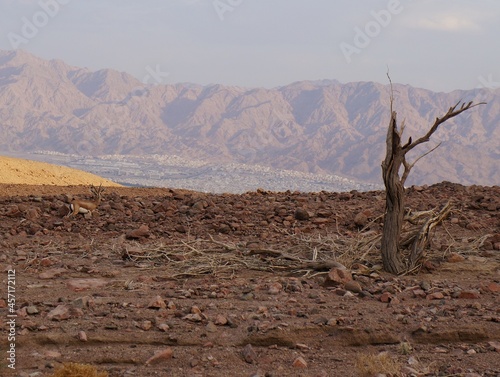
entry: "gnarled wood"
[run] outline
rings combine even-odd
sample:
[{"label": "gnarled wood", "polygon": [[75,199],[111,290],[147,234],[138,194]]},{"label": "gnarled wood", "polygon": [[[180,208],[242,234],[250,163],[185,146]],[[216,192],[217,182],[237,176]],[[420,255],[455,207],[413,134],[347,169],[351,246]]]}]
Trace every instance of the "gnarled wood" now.
[{"label": "gnarled wood", "polygon": [[[471,101],[467,103],[457,102],[454,106],[450,107],[444,116],[436,118],[434,123],[425,135],[413,141],[411,137],[403,146],[401,140],[405,125],[404,121],[398,129],[397,115],[393,108],[393,95],[391,79],[388,75],[391,86],[390,108],[391,114],[386,140],[386,155],[382,165],[382,174],[386,192],[386,207],[381,244],[381,251],[384,270],[394,274],[400,274],[414,269],[422,258],[424,249],[429,241],[429,231],[443,219],[444,215],[434,219],[430,218],[419,235],[414,238],[408,263],[405,264],[401,257],[401,245],[400,238],[404,215],[404,184],[412,168],[418,160],[436,149],[439,145],[419,157],[412,163],[407,162],[406,154],[417,146],[429,141],[431,136],[441,124],[467,110],[484,103],[475,104]],[[404,168],[401,178],[399,173],[402,166]]]},{"label": "gnarled wood", "polygon": [[411,248],[409,264],[412,269],[418,266],[421,262],[421,261],[425,256],[424,252],[430,241],[430,234],[433,228],[442,222],[446,218],[449,213],[451,209],[451,204],[449,201],[445,206],[438,214],[427,219],[416,236]]},{"label": "gnarled wood", "polygon": [[399,169],[404,161],[404,156],[401,144],[401,139],[397,127],[396,111],[391,113],[391,119],[387,136],[386,143],[387,152],[386,157],[382,164],[383,179],[386,189],[386,208],[383,231],[381,242],[381,248],[383,264],[385,270],[396,275],[404,271],[404,267],[399,254],[399,241],[404,215],[404,188],[399,178]]}]

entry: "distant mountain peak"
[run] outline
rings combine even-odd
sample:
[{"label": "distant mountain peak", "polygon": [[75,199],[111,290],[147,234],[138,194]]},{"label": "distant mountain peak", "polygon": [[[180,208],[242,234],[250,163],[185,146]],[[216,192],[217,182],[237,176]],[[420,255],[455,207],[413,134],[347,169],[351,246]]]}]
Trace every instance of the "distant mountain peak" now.
[{"label": "distant mountain peak", "polygon": [[[167,85],[145,85],[129,74],[108,69],[93,71],[68,65],[60,60],[44,60],[21,50],[0,52],[0,133],[0,150],[11,151],[49,150],[82,155],[147,154],[173,155],[218,163],[236,162],[316,173],[325,173],[348,177],[367,182],[380,182],[380,162],[384,153],[386,129],[389,118],[390,85],[371,82],[340,83],[335,80],[319,80],[301,81],[276,88],[246,88],[216,84],[204,86],[190,83]],[[406,85],[394,84],[394,105],[400,119],[406,118],[406,136],[418,137],[425,132],[436,116],[440,116],[460,100],[486,101],[488,105],[480,107],[443,125],[431,142],[444,141],[432,155],[421,160],[412,172],[409,182],[422,184],[446,180],[469,184],[498,185],[500,181],[498,142],[500,138],[500,90],[480,89],[439,93]]]}]

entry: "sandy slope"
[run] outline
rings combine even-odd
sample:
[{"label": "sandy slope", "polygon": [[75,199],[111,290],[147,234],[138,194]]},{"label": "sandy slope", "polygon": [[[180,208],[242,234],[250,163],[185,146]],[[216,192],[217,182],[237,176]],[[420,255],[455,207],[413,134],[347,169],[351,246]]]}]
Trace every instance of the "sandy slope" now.
[{"label": "sandy slope", "polygon": [[91,184],[98,185],[102,183],[105,186],[121,186],[113,182],[92,174],[78,170],[56,165],[28,160],[0,156],[0,183],[7,184],[47,185],[65,186],[68,185],[89,185]]}]

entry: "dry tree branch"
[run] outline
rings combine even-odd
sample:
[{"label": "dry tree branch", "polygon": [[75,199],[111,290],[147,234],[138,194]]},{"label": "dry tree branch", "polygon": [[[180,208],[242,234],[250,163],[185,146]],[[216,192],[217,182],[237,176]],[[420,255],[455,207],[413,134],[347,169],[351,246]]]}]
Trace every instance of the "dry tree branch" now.
[{"label": "dry tree branch", "polygon": [[293,269],[307,269],[311,270],[320,271],[329,270],[333,268],[338,268],[345,269],[346,267],[342,264],[338,262],[332,261],[305,261],[305,262],[297,266],[293,266]]},{"label": "dry tree branch", "polygon": [[388,69],[386,74],[388,78],[390,85],[390,112],[392,115],[393,111],[394,95],[393,85],[392,80],[389,73],[389,69]]},{"label": "dry tree branch", "polygon": [[[418,161],[438,148],[441,144],[441,142],[439,142],[436,146],[432,148],[428,151],[420,156],[414,161],[411,164],[406,161],[406,155],[403,156],[404,173],[403,174],[401,180],[401,184],[402,182],[403,186],[411,170]],[[411,144],[411,136],[408,143]],[[403,149],[405,148],[404,146]]]},{"label": "dry tree branch", "polygon": [[431,215],[435,214],[435,211],[433,210],[422,211],[414,212],[410,210],[406,216],[405,214],[404,220],[414,225],[418,225],[418,220],[425,216]]},{"label": "dry tree branch", "polygon": [[230,251],[234,251],[238,249],[235,246],[226,244],[215,240],[214,239],[211,234],[210,236],[209,234],[210,240],[211,242],[217,245],[222,246],[225,250]]},{"label": "dry tree branch", "polygon": [[419,265],[424,256],[425,249],[429,243],[431,231],[439,224],[443,221],[452,209],[451,203],[449,200],[447,203],[436,216],[428,218],[427,220],[415,236],[410,255],[409,264],[410,269],[412,269]]},{"label": "dry tree branch", "polygon": [[278,245],[253,249],[212,239],[200,239],[171,244],[143,245],[137,244],[131,248],[126,247],[121,250],[122,257],[137,263],[140,268],[161,268],[168,275],[168,279],[180,279],[210,274],[222,277],[231,278],[240,270],[249,270],[269,272],[286,271],[309,276],[318,272],[323,272],[335,267],[340,268],[352,266],[355,262],[363,262],[368,254],[373,255],[372,251],[376,249],[380,236],[377,232],[367,232],[352,236],[343,237],[339,234],[323,235],[308,238],[298,234],[289,234],[291,245],[283,247],[282,242]]},{"label": "dry tree branch", "polygon": [[[431,137],[441,124],[465,111],[477,106],[481,105],[486,104],[485,102],[473,103],[473,101],[466,103],[459,100],[454,106],[450,107],[445,115],[441,118],[437,117],[434,123],[425,135],[421,137],[404,147],[402,152],[406,153],[416,147],[416,146],[429,141]],[[460,108],[458,110],[457,107],[461,104]]]},{"label": "dry tree branch", "polygon": [[302,262],[304,260],[286,253],[274,250],[268,249],[253,249],[248,252],[244,254],[247,255],[266,255],[271,256],[275,258],[281,258],[289,260],[294,261]]}]

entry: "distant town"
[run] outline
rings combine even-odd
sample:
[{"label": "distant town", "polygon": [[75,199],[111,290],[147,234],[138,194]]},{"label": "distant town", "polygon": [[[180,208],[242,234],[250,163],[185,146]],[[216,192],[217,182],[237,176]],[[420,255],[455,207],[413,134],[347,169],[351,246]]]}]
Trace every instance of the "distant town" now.
[{"label": "distant town", "polygon": [[305,173],[288,170],[280,170],[262,166],[232,163],[226,164],[208,164],[204,161],[184,159],[176,156],[158,155],[139,156],[121,155],[85,156],[66,154],[49,151],[37,151],[30,154],[16,154],[15,156],[69,167],[86,171],[128,186],[181,188],[214,193],[241,193],[255,190],[317,192],[321,191],[342,192],[355,190],[364,191],[383,189],[381,185],[363,183],[333,175],[324,175]]}]

